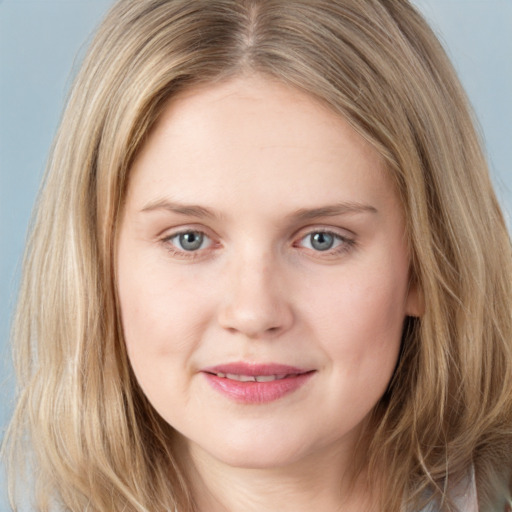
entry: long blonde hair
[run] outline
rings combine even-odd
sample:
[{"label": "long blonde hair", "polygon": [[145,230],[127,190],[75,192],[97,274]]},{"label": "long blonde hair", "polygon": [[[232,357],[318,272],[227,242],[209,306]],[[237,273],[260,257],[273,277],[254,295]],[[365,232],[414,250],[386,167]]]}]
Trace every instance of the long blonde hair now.
[{"label": "long blonde hair", "polygon": [[38,511],[51,510],[56,502],[70,511],[193,511],[195,506],[172,450],[173,429],[157,415],[138,388],[126,357],[116,299],[114,270],[116,233],[131,163],[169,98],[190,85],[222,80],[248,70],[268,76],[309,93],[345,118],[386,160],[403,204],[411,253],[412,275],[423,293],[424,313],[420,319],[407,319],[399,363],[389,389],[376,409],[377,424],[367,447],[369,476],[383,487],[383,510],[394,512],[427,498],[438,500],[441,510],[450,510],[445,487],[465,476],[472,466],[476,471],[481,510],[490,511],[500,499],[504,507],[511,464],[512,424],[512,317],[511,260],[509,236],[492,189],[467,100],[449,61],[431,30],[406,0],[121,0],[114,6],[99,29],[72,90],[52,152],[29,238],[13,335],[19,383],[18,405],[3,447],[10,461],[11,483],[16,480],[21,460],[28,457]]}]

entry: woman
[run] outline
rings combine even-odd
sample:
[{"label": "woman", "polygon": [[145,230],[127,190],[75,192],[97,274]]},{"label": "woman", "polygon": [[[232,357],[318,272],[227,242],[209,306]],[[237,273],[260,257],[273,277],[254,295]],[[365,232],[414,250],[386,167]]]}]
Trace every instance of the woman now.
[{"label": "woman", "polygon": [[252,510],[504,510],[510,500],[512,417],[512,342],[509,238],[491,186],[463,92],[441,47],[419,14],[406,1],[124,0],[116,4],[99,30],[75,84],[56,141],[29,242],[14,333],[22,389],[8,439],[14,479],[18,461],[29,456],[38,510],[175,510],[183,511]]}]

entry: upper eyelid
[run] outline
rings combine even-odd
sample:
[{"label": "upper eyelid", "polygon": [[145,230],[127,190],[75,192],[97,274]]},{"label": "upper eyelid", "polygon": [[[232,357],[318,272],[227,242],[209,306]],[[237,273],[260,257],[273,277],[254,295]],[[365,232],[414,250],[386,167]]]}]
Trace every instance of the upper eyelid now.
[{"label": "upper eyelid", "polygon": [[332,235],[339,238],[344,239],[353,238],[347,234],[344,234],[337,231],[326,229],[316,229],[308,231],[304,234],[305,235],[300,236],[301,239],[307,236],[318,233],[323,233]]},{"label": "upper eyelid", "polygon": [[157,237],[163,240],[172,238],[181,234],[193,232],[202,234],[212,239],[216,237],[212,230],[206,228],[202,226],[196,226],[192,225],[188,225],[171,228],[167,228],[161,231],[157,236]]},{"label": "upper eyelid", "polygon": [[303,227],[296,231],[292,238],[297,239],[301,239],[309,234],[319,232],[332,234],[338,236],[342,238],[351,239],[356,237],[356,234],[352,231],[346,228],[330,226],[314,225]]},{"label": "upper eyelid", "polygon": [[325,251],[323,254],[326,256],[341,249],[348,250],[349,246],[353,247],[358,243],[356,234],[352,231],[345,228],[329,226],[309,226],[308,228],[299,230],[299,231],[293,239],[293,245],[297,247],[298,244],[302,244],[303,240],[316,233],[324,233],[332,235],[340,242],[338,246]]},{"label": "upper eyelid", "polygon": [[[167,247],[167,249],[177,255],[180,254],[185,255],[189,258],[202,254],[217,245],[215,237],[207,233],[205,229],[184,226],[186,227],[165,230],[157,237],[157,241]],[[188,251],[183,248],[181,248],[172,240],[181,235],[188,233],[198,233],[204,236],[209,242],[207,247],[191,251]]]},{"label": "upper eyelid", "polygon": [[334,231],[326,230],[311,230],[300,236],[294,240],[298,241],[293,243],[301,242],[308,237],[314,234],[319,233],[323,233],[327,234],[332,235],[336,238],[343,243],[354,243],[356,239],[352,236],[348,236],[338,233]]}]

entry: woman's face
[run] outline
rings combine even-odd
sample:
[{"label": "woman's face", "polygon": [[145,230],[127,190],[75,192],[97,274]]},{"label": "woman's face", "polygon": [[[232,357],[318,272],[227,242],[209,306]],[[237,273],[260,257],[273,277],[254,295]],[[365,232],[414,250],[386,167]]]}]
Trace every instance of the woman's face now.
[{"label": "woman's face", "polygon": [[142,390],[159,414],[180,433],[192,452],[215,461],[243,467],[272,467],[297,462],[320,453],[350,453],[363,423],[386,389],[397,361],[404,317],[418,314],[416,291],[409,289],[409,263],[402,211],[391,181],[379,155],[342,119],[300,91],[256,76],[193,89],[171,101],[133,164],[118,243],[118,286],[125,340],[131,364]]}]

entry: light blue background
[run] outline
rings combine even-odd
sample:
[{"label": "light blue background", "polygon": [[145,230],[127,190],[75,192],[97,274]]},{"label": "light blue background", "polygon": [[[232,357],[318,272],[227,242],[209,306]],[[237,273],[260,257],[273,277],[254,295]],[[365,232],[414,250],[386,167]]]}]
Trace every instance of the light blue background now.
[{"label": "light blue background", "polygon": [[[112,2],[108,0],[0,0],[0,438],[13,406],[13,381],[8,344],[9,319],[16,293],[21,255],[32,205],[44,167],[49,147],[56,129],[69,85],[91,33]],[[480,121],[498,194],[506,212],[512,211],[512,0],[415,0],[440,36],[454,61]],[[8,511],[4,490],[0,486],[0,512]]]}]

